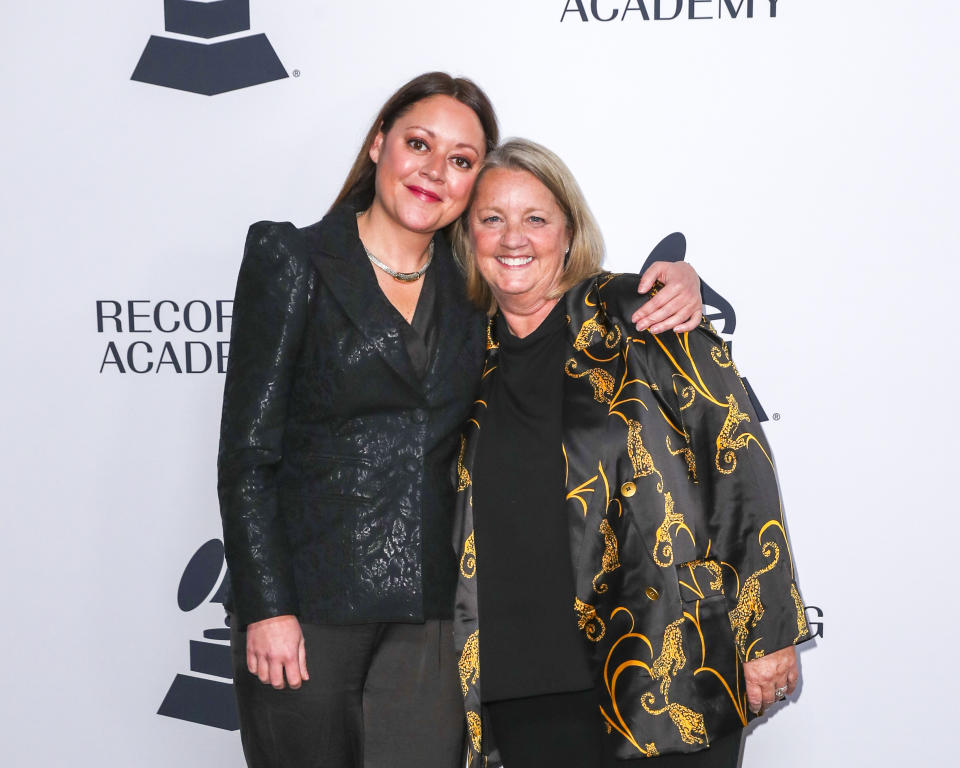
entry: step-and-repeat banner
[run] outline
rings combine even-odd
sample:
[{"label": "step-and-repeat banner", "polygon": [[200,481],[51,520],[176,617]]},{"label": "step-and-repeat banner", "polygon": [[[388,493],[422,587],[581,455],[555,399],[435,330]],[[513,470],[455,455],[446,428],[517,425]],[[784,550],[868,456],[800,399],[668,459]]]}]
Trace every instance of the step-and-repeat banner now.
[{"label": "step-and-repeat banner", "polygon": [[401,82],[435,68],[475,79],[495,101],[504,134],[529,137],[557,150],[575,172],[606,235],[609,268],[637,272],[661,237],[679,230],[704,281],[707,312],[729,341],[759,405],[776,455],[807,613],[817,639],[803,647],[801,692],[749,728],[743,766],[890,765],[938,761],[952,740],[953,636],[953,435],[955,427],[950,316],[957,275],[957,3],[896,0],[432,0],[343,3],[296,0],[106,0],[102,2],[4,3],[0,55],[3,65],[3,432],[4,506],[0,556],[3,579],[3,761],[4,766],[242,766],[221,597],[225,573],[215,483],[219,415],[236,275],[247,225],[262,218],[311,224],[328,208],[379,105]]}]

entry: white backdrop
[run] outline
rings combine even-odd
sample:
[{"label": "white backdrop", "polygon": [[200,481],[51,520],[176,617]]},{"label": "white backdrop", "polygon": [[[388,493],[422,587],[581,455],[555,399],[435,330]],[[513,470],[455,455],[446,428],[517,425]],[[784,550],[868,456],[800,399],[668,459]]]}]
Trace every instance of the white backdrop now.
[{"label": "white backdrop", "polygon": [[[176,603],[183,569],[201,544],[220,535],[214,480],[222,375],[180,372],[188,343],[226,341],[229,328],[165,333],[148,317],[97,331],[97,301],[148,315],[161,303],[230,299],[247,224],[273,218],[306,225],[323,215],[381,101],[410,76],[435,68],[472,77],[491,94],[505,133],[543,142],[569,161],[607,235],[609,267],[635,271],[663,234],[683,230],[689,242],[688,259],[738,313],[733,346],[768,415],[806,604],[820,607],[825,633],[803,653],[801,695],[750,730],[743,766],[932,764],[952,742],[955,410],[951,328],[957,269],[958,4],[949,0],[763,0],[732,20],[724,0],[700,0],[694,15],[646,22],[636,0],[599,0],[598,15],[632,7],[622,20],[583,22],[564,0],[252,0],[252,31],[265,33],[291,77],[210,97],[129,79],[151,34],[189,40],[165,31],[161,0],[2,4],[3,590],[1,760],[4,766],[176,766],[242,765],[238,733],[156,714],[177,673],[216,685],[217,677],[190,671],[189,642],[222,625],[222,607],[208,602],[183,612]],[[148,374],[103,364],[111,342]],[[174,320],[172,304],[159,305],[161,327]],[[204,304],[192,304],[192,326],[202,325]]]}]

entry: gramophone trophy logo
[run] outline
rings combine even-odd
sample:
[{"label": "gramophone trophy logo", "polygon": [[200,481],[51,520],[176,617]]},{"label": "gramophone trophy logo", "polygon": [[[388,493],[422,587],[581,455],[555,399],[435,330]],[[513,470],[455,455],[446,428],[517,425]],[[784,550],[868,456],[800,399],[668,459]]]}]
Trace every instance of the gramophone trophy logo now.
[{"label": "gramophone trophy logo", "polygon": [[[189,640],[190,673],[176,675],[159,709],[158,714],[203,725],[234,731],[240,729],[232,681],[232,668],[229,627],[216,627],[204,630],[202,640]],[[179,586],[177,599],[179,608],[185,612],[194,610],[205,602],[222,603],[228,585],[224,567],[224,547],[220,539],[212,539],[201,546],[192,557],[184,570]]]},{"label": "gramophone trophy logo", "polygon": [[214,95],[286,78],[287,73],[265,34],[236,35],[250,30],[250,0],[164,0],[165,28],[168,33],[195,38],[189,39],[151,35],[131,79],[137,81],[205,95]]}]

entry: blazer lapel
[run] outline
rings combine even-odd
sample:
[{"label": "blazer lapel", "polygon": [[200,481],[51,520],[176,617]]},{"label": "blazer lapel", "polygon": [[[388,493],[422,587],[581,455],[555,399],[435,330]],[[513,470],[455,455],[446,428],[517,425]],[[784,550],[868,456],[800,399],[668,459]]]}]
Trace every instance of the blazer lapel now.
[{"label": "blazer lapel", "polygon": [[607,344],[608,322],[601,307],[597,305],[596,281],[569,290],[565,298],[568,318],[568,353],[564,361],[563,437],[571,553],[578,593],[582,595],[590,594],[590,576],[582,583],[585,570],[579,566],[583,558],[594,558],[603,543],[598,533],[601,519],[608,513],[611,502],[618,490],[610,485],[615,467],[609,460],[610,446],[606,445],[606,425],[610,415],[610,402],[622,365],[618,343],[612,348]]},{"label": "blazer lapel", "polygon": [[437,233],[434,240],[436,253],[431,269],[436,269],[436,320],[439,330],[436,353],[428,368],[426,379],[428,389],[435,387],[444,381],[443,373],[458,357],[461,349],[467,338],[473,323],[478,322],[475,316],[477,311],[467,299],[464,280],[454,260],[445,236]]},{"label": "blazer lapel", "polygon": [[386,298],[378,285],[374,269],[366,256],[357,231],[355,212],[348,205],[341,205],[332,211],[319,223],[307,228],[306,233],[312,260],[320,276],[347,317],[370,341],[390,367],[410,386],[420,392],[421,387],[397,325],[402,319]]}]

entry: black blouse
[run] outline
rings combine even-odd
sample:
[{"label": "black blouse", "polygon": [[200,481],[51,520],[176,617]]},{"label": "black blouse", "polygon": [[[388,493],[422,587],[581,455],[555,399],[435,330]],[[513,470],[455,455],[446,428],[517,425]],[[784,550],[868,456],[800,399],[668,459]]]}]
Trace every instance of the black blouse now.
[{"label": "black blouse", "polygon": [[434,274],[429,268],[423,277],[423,283],[411,324],[402,319],[399,324],[400,334],[415,370],[422,379],[425,374],[429,363],[435,353],[437,341],[437,331],[435,319],[435,279]]},{"label": "black blouse", "polygon": [[563,381],[561,374],[566,340],[566,319],[562,301],[533,333],[521,339],[511,335],[502,317],[497,318],[500,347],[499,365],[493,372],[484,425],[478,439],[474,477],[473,496],[478,566],[478,608],[483,628],[480,643],[483,666],[482,699],[490,701],[588,689],[593,684],[576,624],[572,597],[575,593],[566,516],[561,441]]}]

